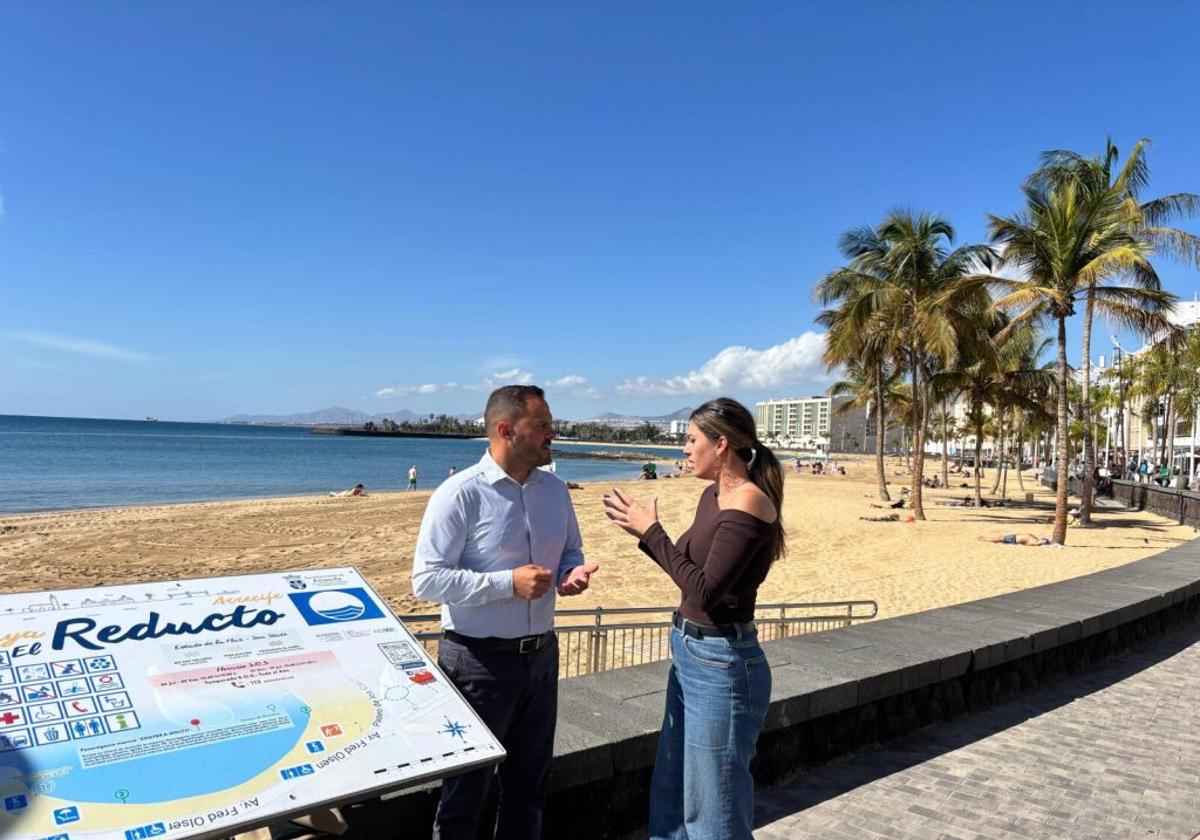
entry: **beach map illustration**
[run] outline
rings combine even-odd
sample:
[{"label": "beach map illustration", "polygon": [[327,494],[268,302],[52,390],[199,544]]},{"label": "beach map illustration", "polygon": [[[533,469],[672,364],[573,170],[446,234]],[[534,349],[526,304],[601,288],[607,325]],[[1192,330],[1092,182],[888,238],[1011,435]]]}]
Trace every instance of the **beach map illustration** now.
[{"label": "beach map illustration", "polygon": [[34,593],[0,595],[0,837],[34,840],[92,840],[227,836],[239,830],[500,761],[503,749],[417,642],[354,568],[338,568]]}]

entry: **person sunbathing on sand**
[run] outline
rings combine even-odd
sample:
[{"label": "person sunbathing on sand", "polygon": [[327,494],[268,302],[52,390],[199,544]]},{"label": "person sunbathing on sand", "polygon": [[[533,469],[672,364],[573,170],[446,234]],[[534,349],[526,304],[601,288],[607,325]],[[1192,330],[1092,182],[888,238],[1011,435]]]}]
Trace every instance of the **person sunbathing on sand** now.
[{"label": "person sunbathing on sand", "polygon": [[890,514],[882,514],[870,516],[860,516],[859,519],[863,521],[874,522],[895,522],[900,520],[900,514],[896,513]]},{"label": "person sunbathing on sand", "polygon": [[[938,506],[949,507],[975,507],[975,500],[970,496],[965,496],[960,500],[945,500],[937,503]],[[986,508],[1003,507],[1008,506],[1004,499],[992,501],[980,498],[980,507]]]},{"label": "person sunbathing on sand", "polygon": [[364,485],[360,483],[354,486],[353,488],[342,491],[331,491],[328,496],[341,498],[344,497],[354,497],[367,495],[365,492]]},{"label": "person sunbathing on sand", "polygon": [[1019,545],[1033,547],[1040,547],[1053,545],[1052,541],[1048,538],[1039,537],[1033,534],[1006,534],[994,537],[976,537],[979,541],[1011,545]]}]

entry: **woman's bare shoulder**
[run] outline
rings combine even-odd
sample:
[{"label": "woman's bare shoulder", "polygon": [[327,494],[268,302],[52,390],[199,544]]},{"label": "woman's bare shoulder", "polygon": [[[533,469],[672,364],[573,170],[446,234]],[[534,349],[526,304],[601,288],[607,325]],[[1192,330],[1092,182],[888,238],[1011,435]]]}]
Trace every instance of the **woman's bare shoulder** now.
[{"label": "woman's bare shoulder", "polygon": [[752,483],[747,482],[731,494],[725,509],[741,511],[770,524],[777,519],[777,512],[771,500],[762,489]]}]

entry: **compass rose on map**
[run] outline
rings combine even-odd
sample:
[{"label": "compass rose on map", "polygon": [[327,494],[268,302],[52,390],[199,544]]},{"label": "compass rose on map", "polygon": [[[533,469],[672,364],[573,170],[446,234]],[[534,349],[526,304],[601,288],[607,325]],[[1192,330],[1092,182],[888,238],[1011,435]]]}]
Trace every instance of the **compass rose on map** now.
[{"label": "compass rose on map", "polygon": [[447,716],[445,726],[440,732],[465,741],[465,732],[469,725],[462,724],[456,721],[451,721]]}]

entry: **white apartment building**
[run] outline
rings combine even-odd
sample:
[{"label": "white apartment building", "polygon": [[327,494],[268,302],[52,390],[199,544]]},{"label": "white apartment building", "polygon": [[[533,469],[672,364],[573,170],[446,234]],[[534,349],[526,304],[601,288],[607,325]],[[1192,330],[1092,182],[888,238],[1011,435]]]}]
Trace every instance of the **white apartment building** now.
[{"label": "white apartment building", "polygon": [[810,396],[769,400],[756,403],[756,423],[760,437],[777,437],[800,442],[810,441],[812,446],[827,447],[832,407],[832,398],[825,396]]}]

